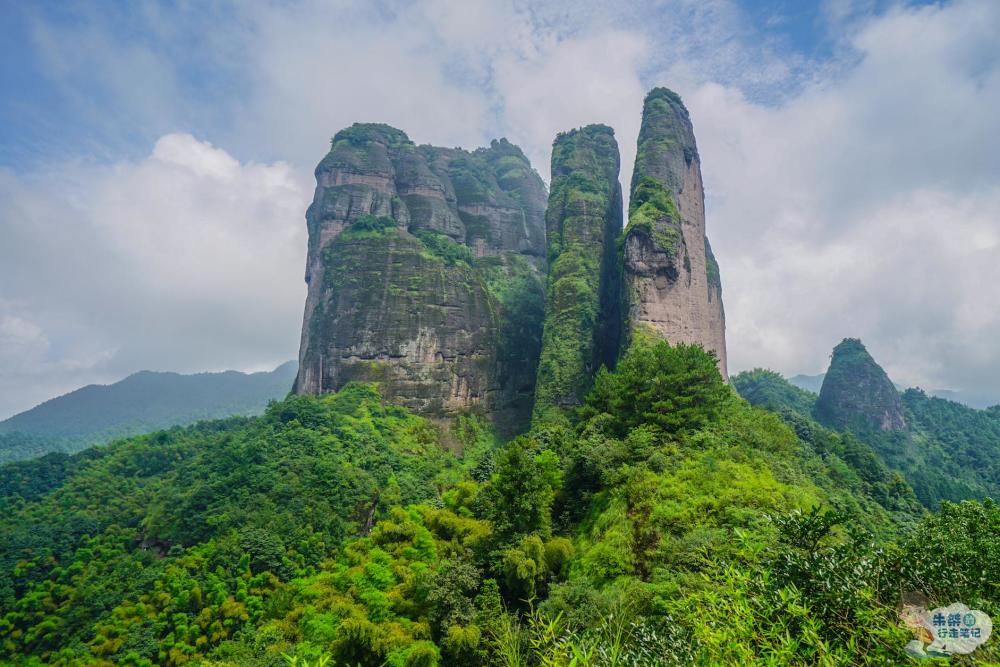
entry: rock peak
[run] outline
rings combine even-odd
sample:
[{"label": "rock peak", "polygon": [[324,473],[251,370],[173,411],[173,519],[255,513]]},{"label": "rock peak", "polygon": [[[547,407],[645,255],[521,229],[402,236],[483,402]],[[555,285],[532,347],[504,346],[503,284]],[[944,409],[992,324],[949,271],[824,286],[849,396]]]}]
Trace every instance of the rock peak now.
[{"label": "rock peak", "polygon": [[632,180],[628,222],[623,241],[625,300],[627,304],[626,333],[638,327],[649,328],[671,343],[698,344],[717,355],[721,374],[726,378],[725,317],[722,301],[721,274],[705,232],[704,190],[696,141],[689,114],[680,97],[668,88],[655,88],[646,96]]},{"label": "rock peak", "polygon": [[619,149],[611,128],[603,125],[592,125],[558,134],[553,144],[551,163],[551,184],[546,219],[549,259],[544,335],[535,396],[534,423],[557,419],[562,411],[579,405],[590,386],[594,374],[601,365],[613,365],[618,351],[620,274],[615,244],[622,228],[622,193],[618,179],[620,163]]},{"label": "rock peak", "polygon": [[830,366],[825,376],[816,405],[816,416],[821,422],[839,429],[862,430],[877,429],[884,432],[906,430],[906,425],[901,397],[886,373],[857,338],[845,338],[833,349]]}]

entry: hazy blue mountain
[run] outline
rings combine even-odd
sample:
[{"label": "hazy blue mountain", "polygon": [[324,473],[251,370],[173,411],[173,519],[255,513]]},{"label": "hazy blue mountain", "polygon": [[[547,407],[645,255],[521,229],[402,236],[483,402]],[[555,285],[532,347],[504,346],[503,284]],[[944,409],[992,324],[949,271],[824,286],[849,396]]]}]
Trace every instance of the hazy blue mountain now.
[{"label": "hazy blue mountain", "polygon": [[959,390],[939,389],[927,390],[928,394],[934,397],[960,403],[972,408],[983,409],[994,406],[1000,405],[1000,396],[994,395],[992,396]]},{"label": "hazy blue mountain", "polygon": [[[790,384],[818,395],[821,389],[827,373],[820,373],[815,375],[807,375],[801,374],[793,376],[787,379]],[[901,392],[907,389],[899,384],[893,383],[897,390]],[[942,396],[951,400],[957,400],[948,396]],[[932,395],[938,395],[935,391]]]},{"label": "hazy blue mountain", "polygon": [[795,386],[818,395],[823,383],[825,377],[825,373],[821,373],[816,375],[805,375],[801,374],[793,376],[787,379],[789,383]]},{"label": "hazy blue mountain", "polygon": [[297,371],[297,362],[289,361],[270,372],[248,373],[233,371],[184,375],[179,373],[142,371],[110,385],[90,385],[45,402],[0,423],[0,462],[31,458],[53,451],[74,452],[112,439],[195,422],[234,415],[260,414],[270,400],[282,398],[289,393]]}]

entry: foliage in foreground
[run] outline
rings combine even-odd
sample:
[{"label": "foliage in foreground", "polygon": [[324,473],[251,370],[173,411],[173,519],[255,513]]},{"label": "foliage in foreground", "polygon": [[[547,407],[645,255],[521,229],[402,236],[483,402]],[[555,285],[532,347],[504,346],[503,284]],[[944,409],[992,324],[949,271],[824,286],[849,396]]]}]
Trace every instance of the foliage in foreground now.
[{"label": "foliage in foreground", "polygon": [[[427,421],[383,402],[371,385],[353,385],[323,398],[295,397],[272,405],[263,417],[205,424],[124,441],[52,469],[34,485],[27,467],[3,486],[0,650],[12,665],[401,666],[464,665],[843,665],[900,663],[908,636],[896,626],[900,592],[923,591],[935,605],[959,601],[1000,615],[1000,509],[992,501],[944,505],[940,513],[921,518],[906,483],[879,485],[881,472],[850,446],[746,404],[723,384],[711,356],[696,348],[638,341],[612,372],[601,372],[584,407],[570,425],[549,425],[498,447],[478,419],[461,418],[447,438],[462,443],[462,458],[444,452],[439,431]],[[998,660],[994,640],[978,656]]]}]

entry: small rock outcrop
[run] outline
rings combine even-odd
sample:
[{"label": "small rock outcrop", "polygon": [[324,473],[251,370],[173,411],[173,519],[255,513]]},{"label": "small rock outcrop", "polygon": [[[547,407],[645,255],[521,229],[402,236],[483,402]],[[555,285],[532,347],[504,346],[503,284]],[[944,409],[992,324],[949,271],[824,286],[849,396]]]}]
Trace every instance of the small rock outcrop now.
[{"label": "small rock outcrop", "polygon": [[819,421],[831,427],[842,430],[864,431],[874,429],[884,432],[904,431],[907,427],[901,396],[888,376],[868,352],[859,339],[846,338],[834,348],[829,369],[825,376],[815,408],[815,415]]},{"label": "small rock outcrop", "polygon": [[626,314],[626,333],[637,327],[650,328],[671,343],[698,344],[717,355],[721,374],[726,378],[725,314],[722,301],[720,272],[705,232],[704,192],[698,151],[688,111],[677,94],[665,88],[655,88],[646,96],[631,189],[628,222],[623,241],[623,255]]},{"label": "small rock outcrop", "polygon": [[546,220],[549,265],[544,333],[535,398],[534,421],[545,420],[546,416],[579,405],[592,382],[593,375],[602,364],[613,365],[617,353],[620,316],[618,312],[619,276],[616,243],[622,229],[622,195],[619,180],[620,156],[613,130],[605,125],[591,125],[557,135],[553,145],[551,165],[551,185]]},{"label": "small rock outcrop", "polygon": [[315,172],[317,184],[314,199],[306,214],[309,236],[306,278],[308,286],[295,392],[309,395],[335,391],[351,380],[376,381],[386,395],[423,414],[439,417],[472,408],[516,422],[529,416],[541,339],[544,291],[546,191],[543,183],[519,148],[502,139],[475,151],[414,145],[404,132],[382,124],[356,124],[338,133]]}]

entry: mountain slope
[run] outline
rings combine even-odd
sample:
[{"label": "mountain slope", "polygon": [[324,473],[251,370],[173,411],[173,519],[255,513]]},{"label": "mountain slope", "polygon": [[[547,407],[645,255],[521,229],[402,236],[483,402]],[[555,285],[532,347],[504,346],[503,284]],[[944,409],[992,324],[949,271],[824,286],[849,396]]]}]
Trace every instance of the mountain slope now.
[{"label": "mountain slope", "polygon": [[[280,581],[312,571],[345,539],[384,514],[383,507],[435,498],[441,485],[456,477],[454,457],[438,446],[434,426],[402,409],[384,404],[371,386],[353,385],[338,394],[318,398],[293,396],[271,405],[263,416],[207,422],[93,448],[67,459],[62,454],[3,466],[0,477],[0,606],[6,615],[0,622],[0,650],[7,658],[34,653],[50,664],[136,664],[152,657],[159,664],[181,664],[193,655],[195,642],[186,645],[188,611],[217,643],[251,620],[260,621],[260,600],[282,588]],[[153,649],[138,639],[154,631]],[[156,631],[145,625],[149,617],[156,617]],[[130,630],[132,612],[141,616]],[[473,421],[462,433],[476,433]],[[168,602],[157,590],[171,591]],[[74,654],[81,656],[76,663],[65,660]],[[53,651],[65,646],[62,658]],[[147,605],[138,613],[133,604]]]},{"label": "mountain slope", "polygon": [[[929,396],[919,389],[909,389],[901,395],[913,442],[912,448],[904,449],[903,457],[894,459],[894,464],[907,476],[924,505],[935,508],[945,500],[954,502],[989,497],[1000,500],[1000,409],[978,410],[956,402]],[[879,441],[878,436],[872,438],[873,443]]]},{"label": "mountain slope", "polygon": [[1000,496],[1000,435],[991,412],[977,410],[946,400],[929,398],[920,390],[908,390],[905,402],[895,386],[858,339],[846,339],[835,348],[814,413],[820,422],[851,432],[872,447],[890,468],[903,474],[923,504],[930,508],[938,508],[942,502]]},{"label": "mountain slope", "polygon": [[[0,599],[0,655],[9,665],[195,665],[277,667],[284,652],[305,660],[331,654],[339,665],[490,665],[513,643],[533,647],[529,664],[568,665],[573,649],[596,655],[618,650],[626,664],[754,664],[719,659],[703,619],[712,606],[698,595],[731,596],[729,577],[736,567],[746,586],[791,584],[794,577],[833,577],[843,595],[880,581],[879,593],[905,583],[907,575],[879,569],[859,580],[856,573],[882,564],[856,544],[859,561],[822,555],[822,572],[787,573],[781,564],[796,554],[802,530],[824,546],[839,521],[890,538],[916,521],[916,514],[894,506],[906,493],[879,501],[833,453],[822,454],[774,416],[739,399],[722,381],[713,358],[699,348],[638,341],[612,372],[600,372],[575,425],[551,425],[498,447],[479,419],[461,416],[446,435],[424,418],[384,402],[372,385],[351,384],[335,395],[290,397],[269,407],[264,416],[210,422],[115,442],[71,457],[15,463],[0,469]],[[901,645],[884,647],[853,631],[860,614],[888,629],[896,624],[863,599],[844,595],[827,603],[819,592],[803,587],[792,619],[807,619],[813,634],[781,650],[808,653],[821,641],[833,664],[875,664],[900,655]],[[783,605],[762,598],[757,629],[799,637],[774,625]],[[447,439],[460,443],[461,461],[443,448]],[[531,644],[541,625],[549,628],[550,640]],[[750,641],[735,646],[755,652]]]},{"label": "mountain slope", "polygon": [[43,403],[0,423],[0,462],[28,458],[52,451],[72,452],[117,438],[224,416],[259,414],[271,400],[282,398],[290,391],[296,372],[296,362],[288,362],[269,372],[246,374],[234,371],[188,375],[142,371],[110,385],[90,385]]},{"label": "mountain slope", "polygon": [[[920,389],[909,389],[894,397],[888,393],[897,391],[882,370],[857,341],[846,341],[839,347],[851,359],[833,359],[839,368],[826,389],[826,405],[816,395],[795,386],[777,373],[758,369],[737,374],[732,380],[734,388],[751,403],[782,415],[804,440],[812,440],[808,433],[822,433],[823,449],[833,448],[842,459],[856,461],[853,467],[874,470],[879,467],[902,475],[923,505],[931,509],[938,509],[943,501],[957,502],[969,499],[1000,498],[1000,408],[978,410],[956,402],[929,396]],[[867,480],[882,488],[891,481],[883,472]],[[818,417],[835,430],[829,430],[812,421]],[[888,422],[896,424],[897,428],[883,429]],[[877,462],[876,467],[869,460],[874,456]]]},{"label": "mountain slope", "polygon": [[872,447],[850,432],[839,432],[826,428],[815,421],[812,416],[817,396],[795,386],[776,372],[760,369],[739,373],[732,378],[732,384],[739,394],[753,405],[778,414],[796,433],[803,442],[809,444],[827,463],[836,472],[834,476],[855,489],[863,489],[864,493],[888,506],[919,514],[914,493],[902,476],[890,468]]},{"label": "mountain slope", "polygon": [[748,371],[744,371],[731,378],[731,384],[743,398],[755,406],[779,413],[790,411],[806,417],[811,416],[817,399],[817,394],[802,388],[791,379],[787,380],[777,372],[759,368]]}]

